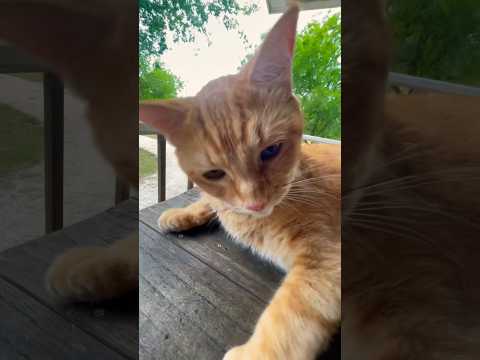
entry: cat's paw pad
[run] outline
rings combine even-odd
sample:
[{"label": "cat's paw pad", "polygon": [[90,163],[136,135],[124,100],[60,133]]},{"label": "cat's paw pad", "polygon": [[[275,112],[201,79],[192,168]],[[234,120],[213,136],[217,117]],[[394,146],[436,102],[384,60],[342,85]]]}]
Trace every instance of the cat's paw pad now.
[{"label": "cat's paw pad", "polygon": [[162,213],[158,220],[158,224],[161,230],[165,231],[178,232],[188,230],[201,225],[205,222],[202,216],[196,216],[194,213],[190,212],[186,209],[180,208],[173,208],[167,210]]},{"label": "cat's paw pad", "polygon": [[84,301],[93,302],[111,299],[126,293],[134,287],[136,282],[134,264],[130,263],[126,258],[115,253],[110,248],[96,247],[87,247],[83,248],[74,248],[69,250],[57,258],[52,264],[47,272],[46,281],[47,288],[52,295],[64,301]]}]

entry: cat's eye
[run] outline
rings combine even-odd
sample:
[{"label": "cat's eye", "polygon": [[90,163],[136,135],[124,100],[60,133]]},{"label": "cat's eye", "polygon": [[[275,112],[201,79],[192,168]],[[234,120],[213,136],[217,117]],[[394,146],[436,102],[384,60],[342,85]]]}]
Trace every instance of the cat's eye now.
[{"label": "cat's eye", "polygon": [[265,162],[277,156],[280,152],[282,145],[281,143],[277,143],[269,146],[262,151],[260,155],[261,160]]},{"label": "cat's eye", "polygon": [[208,171],[203,174],[204,177],[209,180],[219,180],[223,178],[225,176],[225,172],[223,170],[219,169],[214,169],[209,171]]}]

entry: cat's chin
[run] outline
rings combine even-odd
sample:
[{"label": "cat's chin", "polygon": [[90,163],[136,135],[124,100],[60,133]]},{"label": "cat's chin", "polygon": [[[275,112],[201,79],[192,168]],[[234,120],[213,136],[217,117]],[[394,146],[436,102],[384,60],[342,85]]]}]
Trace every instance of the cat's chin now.
[{"label": "cat's chin", "polygon": [[247,215],[248,215],[254,218],[264,218],[269,216],[273,213],[274,206],[270,206],[263,209],[265,210],[259,211],[253,211],[246,209],[242,208],[238,208],[232,209],[230,210],[238,214]]},{"label": "cat's chin", "polygon": [[283,196],[277,199],[277,200],[272,202],[261,211],[253,211],[246,209],[242,209],[244,208],[238,209],[242,214],[244,214],[249,215],[254,218],[264,218],[270,216],[273,212],[276,206],[282,202],[284,198]]},{"label": "cat's chin", "polygon": [[271,215],[273,211],[273,207],[270,207],[260,212],[251,212],[250,215],[255,218],[263,218],[267,217]]}]

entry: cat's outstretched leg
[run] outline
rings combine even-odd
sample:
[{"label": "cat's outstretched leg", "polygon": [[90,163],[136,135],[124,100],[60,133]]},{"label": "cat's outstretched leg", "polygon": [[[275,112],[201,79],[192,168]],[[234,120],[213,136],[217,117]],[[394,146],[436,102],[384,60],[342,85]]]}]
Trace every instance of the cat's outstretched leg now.
[{"label": "cat's outstretched leg", "polygon": [[209,205],[207,200],[203,197],[200,200],[184,208],[174,208],[164,211],[158,220],[158,224],[161,229],[165,231],[173,231],[175,232],[188,230],[192,228],[206,224],[213,218],[215,217],[215,213]]},{"label": "cat's outstretched leg", "polygon": [[47,289],[55,296],[66,301],[86,301],[93,302],[111,299],[122,295],[138,287],[138,251],[139,242],[137,233],[125,239],[120,240],[109,246],[81,247],[70,249],[58,257],[52,264],[47,272],[46,281]]},{"label": "cat's outstretched leg", "polygon": [[321,351],[325,350],[338,327],[340,320],[341,303],[340,298],[340,271],[339,260],[331,259],[330,270],[324,266],[315,266],[315,260],[299,261],[290,271],[257,323],[254,333],[246,344],[233,348],[224,356],[224,360],[313,360]]}]

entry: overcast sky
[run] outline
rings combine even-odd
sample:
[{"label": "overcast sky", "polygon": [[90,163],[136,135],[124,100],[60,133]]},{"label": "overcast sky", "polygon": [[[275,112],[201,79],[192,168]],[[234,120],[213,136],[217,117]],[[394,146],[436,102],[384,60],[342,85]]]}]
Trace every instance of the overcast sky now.
[{"label": "overcast sky", "polygon": [[[195,43],[169,43],[170,49],[163,54],[161,60],[169,70],[181,78],[185,86],[180,96],[188,96],[195,95],[207,82],[220,76],[235,73],[241,61],[249,51],[241,41],[236,30],[227,31],[221,21],[212,18],[207,25],[207,30],[210,35],[210,47],[205,36],[199,35]],[[239,28],[244,31],[249,41],[253,45],[259,44],[261,35],[270,29],[281,14],[268,15],[266,0],[258,1],[259,10],[250,16],[242,16],[238,18]],[[328,14],[339,12],[338,9],[301,11],[297,31],[299,32],[312,20],[322,21]]]}]

